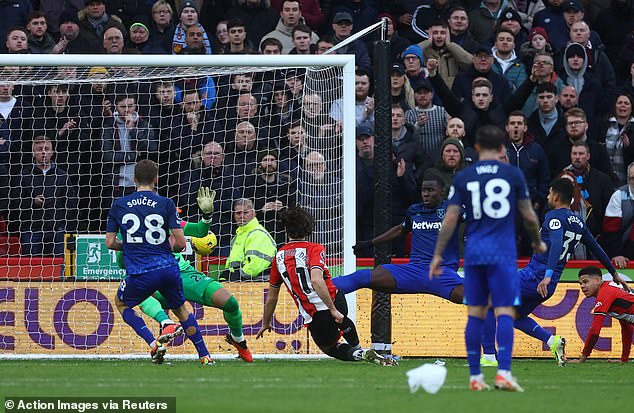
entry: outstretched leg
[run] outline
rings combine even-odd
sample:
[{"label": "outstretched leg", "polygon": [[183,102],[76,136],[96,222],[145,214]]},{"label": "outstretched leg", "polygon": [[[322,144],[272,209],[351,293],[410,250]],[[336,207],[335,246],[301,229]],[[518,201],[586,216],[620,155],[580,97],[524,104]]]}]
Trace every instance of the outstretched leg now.
[{"label": "outstretched leg", "polygon": [[355,291],[362,288],[369,288],[375,291],[386,292],[390,292],[395,290],[397,285],[395,280],[391,273],[381,265],[372,270],[368,269],[359,270],[347,275],[333,278],[332,281],[337,288],[345,294]]}]

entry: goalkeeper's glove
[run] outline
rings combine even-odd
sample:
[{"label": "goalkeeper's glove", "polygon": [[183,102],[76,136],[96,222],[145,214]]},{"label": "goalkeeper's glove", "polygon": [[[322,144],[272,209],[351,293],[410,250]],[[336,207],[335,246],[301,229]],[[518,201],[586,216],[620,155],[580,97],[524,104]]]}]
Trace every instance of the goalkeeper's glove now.
[{"label": "goalkeeper's glove", "polygon": [[363,253],[365,249],[372,248],[373,246],[371,239],[366,241],[358,241],[353,247],[353,251],[355,255],[358,255]]},{"label": "goalkeeper's glove", "polygon": [[211,223],[211,216],[214,211],[213,203],[215,198],[216,192],[207,187],[199,187],[198,192],[197,203],[203,215],[203,222],[207,223]]}]

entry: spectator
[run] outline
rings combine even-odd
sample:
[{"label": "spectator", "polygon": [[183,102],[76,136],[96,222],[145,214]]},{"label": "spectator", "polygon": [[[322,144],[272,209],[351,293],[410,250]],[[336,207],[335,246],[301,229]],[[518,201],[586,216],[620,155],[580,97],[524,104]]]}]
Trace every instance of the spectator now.
[{"label": "spectator", "polygon": [[[589,162],[591,158],[590,147],[587,142],[577,141],[572,146],[570,154],[571,164],[565,168],[565,172],[572,174],[579,189],[582,198],[581,203],[580,215],[595,238],[601,233],[601,227],[606,208],[614,190],[610,176],[591,166]],[[582,257],[575,250],[575,259],[589,259],[588,256]]]},{"label": "spectator", "polygon": [[[366,72],[357,70],[355,78],[355,117],[357,126],[367,121],[370,125],[374,125],[374,99],[371,95],[371,90],[372,88],[370,75]],[[333,102],[330,113],[330,117],[336,121],[343,121],[343,97]]]},{"label": "spectator", "polygon": [[578,108],[574,108],[568,110],[565,114],[565,127],[567,139],[557,141],[548,147],[547,154],[550,162],[551,170],[551,176],[558,176],[562,169],[571,163],[568,156],[573,145],[582,142],[586,142],[589,148],[588,152],[592,154],[592,159],[588,154],[588,159],[593,169],[597,169],[611,177],[613,174],[613,169],[608,156],[605,146],[593,140],[589,140],[587,135],[588,127],[588,123],[584,111]]},{"label": "spectator", "polygon": [[425,169],[431,166],[433,162],[429,154],[425,149],[426,145],[433,147],[433,142],[421,142],[415,134],[414,127],[406,123],[404,110],[395,105],[392,109],[391,134],[392,138],[392,149],[395,160],[400,161],[402,158],[407,164],[412,165],[418,183],[422,183],[422,179]]},{"label": "spectator", "polygon": [[439,73],[447,85],[451,88],[457,74],[461,71],[467,70],[472,65],[473,56],[458,45],[450,40],[448,24],[444,21],[440,21],[432,24],[429,28],[429,38],[419,44],[422,50],[425,59],[433,58],[439,61]]},{"label": "spectator", "polygon": [[235,6],[229,9],[223,16],[223,20],[239,19],[245,23],[245,28],[248,41],[250,45],[259,45],[262,39],[267,38],[266,34],[275,29],[276,25],[279,21],[280,13],[275,9],[271,7],[269,0],[238,0]]},{"label": "spectator", "polygon": [[537,102],[538,108],[533,112],[528,120],[528,131],[533,137],[536,143],[540,145],[549,154],[549,147],[555,142],[564,141],[566,137],[564,112],[557,104],[556,87],[550,82],[538,84],[536,88]]},{"label": "spectator", "polygon": [[376,22],[379,14],[378,8],[380,5],[375,2],[372,2],[360,0],[341,0],[335,2],[334,8],[332,12],[333,16],[339,13],[348,13],[353,19],[353,35],[370,26]]},{"label": "spectator", "polygon": [[537,98],[536,100],[537,92],[537,86],[543,83],[552,83],[555,87],[555,98],[565,86],[564,82],[562,81],[554,71],[554,62],[552,56],[551,56],[545,52],[539,52],[534,58],[530,65],[537,64],[535,76],[536,75],[538,85],[534,88],[522,109],[523,113],[528,116],[538,108]]},{"label": "spectator", "polygon": [[446,22],[449,17],[449,14],[451,10],[451,5],[449,0],[424,0],[415,10],[412,17],[412,30],[419,35],[419,40],[412,43],[420,42],[427,39],[430,39],[432,36],[430,32],[433,25],[438,22]]},{"label": "spectator", "polygon": [[129,44],[130,49],[136,49],[140,53],[145,54],[149,54],[153,51],[151,49],[150,38],[150,34],[148,26],[149,24],[143,16],[140,16],[134,19],[129,31],[130,35]]},{"label": "spectator", "polygon": [[9,54],[24,53],[31,53],[28,44],[28,31],[25,29],[20,27],[16,27],[8,30],[6,39],[5,44],[6,49]]},{"label": "spectator", "polygon": [[[32,135],[30,126],[26,125],[32,117],[32,108],[28,102],[21,96],[14,96],[14,85],[8,84],[0,84],[0,163],[7,165],[12,165],[9,172],[19,172],[19,168],[23,165],[31,163],[30,151]],[[11,79],[12,74],[6,73],[6,68],[2,73],[2,78]]]},{"label": "spectator", "polygon": [[266,135],[267,140],[270,136],[272,140],[274,138],[282,135],[282,130],[285,130],[291,122],[299,117],[300,109],[297,102],[293,98],[292,93],[285,83],[281,82],[276,82],[274,85],[272,100],[270,107],[269,120],[267,128],[269,131]]},{"label": "spectator", "polygon": [[176,54],[189,55],[199,55],[210,54],[210,52],[208,53],[204,43],[204,32],[202,26],[198,25],[194,25],[187,28],[186,33],[186,37],[185,39],[186,47],[180,51],[182,52]]},{"label": "spectator", "polygon": [[172,41],[172,54],[181,54],[182,50],[187,47],[186,38],[187,29],[192,26],[197,26],[201,28],[203,33],[203,43],[205,48],[206,54],[211,54],[212,52],[210,40],[206,31],[199,21],[199,12],[194,1],[190,0],[186,0],[180,4],[179,13],[179,21],[174,30],[174,35]]},{"label": "spectator", "polygon": [[478,156],[477,153],[473,147],[465,147],[464,142],[466,132],[464,123],[461,119],[457,117],[453,117],[447,122],[447,126],[444,134],[445,138],[451,138],[458,139],[463,146],[464,153],[464,157],[463,161],[467,164],[470,164],[478,160]]},{"label": "spectator", "polygon": [[307,26],[303,24],[299,24],[295,27],[294,27],[291,33],[292,42],[294,47],[290,50],[289,54],[314,54],[316,50],[316,45],[314,41],[310,41],[314,34],[311,29]]},{"label": "spectator", "polygon": [[523,62],[525,67],[531,67],[537,54],[547,54],[552,56],[553,52],[551,45],[549,43],[549,37],[545,30],[541,27],[535,27],[531,29],[528,42],[521,44],[519,54]]},{"label": "spectator", "polygon": [[78,203],[76,190],[65,172],[53,162],[54,150],[51,140],[45,136],[37,136],[33,141],[32,148],[33,164],[24,166],[20,175],[12,177],[9,201],[9,218],[11,230],[19,230],[23,255],[34,256],[55,256],[60,257],[64,255],[64,234],[75,230],[77,223],[77,207]]},{"label": "spectator", "polygon": [[282,45],[280,41],[276,39],[272,38],[264,38],[260,44],[260,48],[261,54],[268,55],[282,55]]},{"label": "spectator", "polygon": [[317,43],[317,48],[315,54],[324,54],[334,46],[336,42],[335,37],[327,34],[321,37]]},{"label": "spectator", "polygon": [[148,117],[149,122],[151,126],[156,132],[159,144],[159,156],[158,160],[159,174],[159,183],[157,187],[161,195],[172,198],[176,196],[176,185],[167,185],[170,181],[169,170],[174,167],[170,165],[170,161],[175,159],[174,154],[176,148],[171,148],[171,139],[174,126],[174,120],[178,118],[182,111],[181,107],[175,103],[175,97],[176,93],[173,81],[157,81],[153,87],[154,92],[151,99]]},{"label": "spectator", "polygon": [[577,91],[574,86],[567,85],[563,88],[560,93],[558,97],[558,105],[564,112],[572,108],[578,108],[579,104]]},{"label": "spectator", "polygon": [[105,0],[87,0],[86,7],[80,14],[79,29],[80,27],[80,34],[87,42],[87,48],[93,53],[103,53],[103,40],[106,29],[110,27],[117,27],[123,35],[127,32],[122,23],[120,18],[116,16],[112,16],[106,13],[106,7]]},{"label": "spectator", "polygon": [[442,106],[437,106],[433,104],[433,88],[427,79],[419,82],[415,92],[415,98],[416,104],[415,108],[407,110],[406,115],[406,120],[408,124],[413,126],[415,140],[421,143],[424,150],[435,163],[440,156],[440,149],[447,123],[447,114]]},{"label": "spectator", "polygon": [[222,274],[230,281],[267,281],[270,274],[268,270],[277,250],[274,239],[258,221],[252,201],[241,197],[233,203],[233,214],[235,222],[238,226],[235,234],[231,241],[231,250],[226,262],[226,271]]},{"label": "spectator", "polygon": [[[302,16],[305,20],[307,25],[314,30],[318,30],[325,21],[324,15],[330,16],[330,8],[325,14],[322,10],[322,7],[319,0],[300,0],[299,2],[301,6]],[[281,12],[283,0],[271,0],[271,7]],[[329,8],[331,3],[324,2],[324,6],[328,5]]]},{"label": "spectator", "polygon": [[620,186],[627,184],[627,174],[626,165],[629,165],[634,159],[634,151],[631,140],[634,136],[634,118],[632,97],[628,95],[620,95],[614,103],[610,118],[608,120],[607,129],[605,133],[605,142],[607,151],[615,174],[618,178],[617,185]]},{"label": "spectator", "polygon": [[245,178],[251,171],[257,167],[257,159],[258,151],[267,147],[257,140],[257,132],[255,126],[251,123],[247,121],[241,121],[236,127],[233,139],[226,143],[226,164],[230,169],[230,175],[234,176],[235,182],[234,186],[243,187]]},{"label": "spectator", "polygon": [[290,176],[279,172],[279,152],[273,148],[265,151],[260,151],[258,157],[258,166],[246,177],[243,193],[244,197],[253,201],[255,210],[260,221],[275,240],[277,245],[285,243],[284,228],[278,225],[278,213],[283,209],[293,206],[297,203],[297,191],[296,182],[292,181]]},{"label": "spectator", "polygon": [[227,25],[227,20],[223,20],[217,23],[215,32],[216,36],[212,42],[212,50],[213,54],[223,54],[225,48],[229,43],[229,39]]},{"label": "spectator", "polygon": [[328,170],[326,158],[320,151],[310,151],[305,156],[303,172],[299,181],[300,205],[307,209],[315,219],[315,230],[312,236],[312,241],[323,244],[331,254],[336,255],[343,253],[343,182],[335,173]]},{"label": "spectator", "polygon": [[[514,38],[514,47],[516,52],[519,53],[520,46],[529,39],[529,32],[523,25],[523,20],[519,13],[515,9],[510,6],[507,6],[499,17],[498,23],[494,29],[494,33],[496,33],[502,29],[509,30],[512,34]],[[495,39],[491,42],[494,43]]]},{"label": "spectator", "polygon": [[466,10],[462,7],[458,6],[454,6],[450,13],[448,20],[448,23],[450,31],[450,40],[455,43],[471,54],[474,54],[479,46],[479,42],[476,41],[468,30],[469,26],[469,19]]},{"label": "spectator", "polygon": [[421,41],[420,36],[412,29],[413,15],[420,3],[420,1],[395,0],[388,3],[389,5],[389,12],[398,20],[398,25],[396,28],[401,36],[405,37],[410,43],[417,43]]},{"label": "spectator", "polygon": [[103,166],[105,174],[103,186],[111,190],[112,198],[118,198],[129,194],[135,191],[134,170],[137,160],[148,158],[152,159],[157,155],[158,145],[154,131],[147,120],[139,117],[135,98],[131,95],[123,94],[114,98],[115,110],[111,117],[106,120],[102,135],[102,148]]},{"label": "spectator", "polygon": [[627,184],[620,187],[612,194],[605,212],[602,225],[602,244],[608,256],[612,258],[616,268],[625,268],[628,262],[634,258],[634,232],[632,227],[634,223],[634,163],[630,163],[627,168]]},{"label": "spectator", "polygon": [[124,36],[122,31],[116,27],[111,27],[106,29],[103,35],[103,49],[106,54],[124,54]]},{"label": "spectator", "polygon": [[493,55],[491,49],[487,47],[481,46],[477,48],[472,60],[473,66],[462,72],[457,75],[452,86],[451,90],[456,97],[461,100],[467,100],[471,98],[471,89],[473,81],[477,78],[482,77],[491,82],[494,99],[498,102],[503,100],[512,94],[512,89],[510,83],[504,76],[494,72],[492,69],[494,61]]},{"label": "spectator", "polygon": [[[464,161],[464,148],[462,144],[458,139],[452,138],[446,138],[442,143],[440,151],[441,154],[435,166],[429,169],[428,168],[428,173],[439,177],[443,180],[446,189],[450,187],[457,172],[465,167],[466,165]],[[445,192],[444,196],[445,200],[449,194]]]},{"label": "spectator", "polygon": [[224,54],[257,54],[251,43],[247,38],[247,32],[245,24],[243,20],[236,18],[228,20],[227,24],[227,28],[229,35],[229,42],[225,47]]},{"label": "spectator", "polygon": [[182,210],[182,216],[191,221],[198,221],[197,195],[199,187],[208,187],[216,192],[214,203],[214,211],[211,218],[210,230],[216,234],[218,241],[216,256],[228,256],[230,251],[230,244],[232,233],[232,203],[241,196],[239,189],[233,185],[233,178],[227,171],[223,146],[213,141],[204,145],[201,152],[194,153],[190,163],[190,167],[183,171],[178,189],[178,204]]},{"label": "spectator", "polygon": [[408,78],[412,87],[416,87],[416,83],[428,77],[428,73],[424,67],[424,58],[422,50],[419,45],[411,45],[403,51],[402,56],[406,75]]},{"label": "spectator", "polygon": [[390,89],[392,100],[392,105],[398,105],[407,111],[416,105],[414,92],[408,78],[406,76],[404,67],[399,63],[394,63],[392,66],[390,80]]},{"label": "spectator", "polygon": [[469,13],[469,17],[470,23],[469,30],[477,42],[481,43],[489,39],[493,34],[493,29],[496,24],[498,17],[502,15],[501,10],[502,4],[502,0],[482,0],[479,7]]},{"label": "spectator", "polygon": [[32,12],[27,19],[26,29],[28,30],[28,45],[31,53],[38,54],[59,53],[63,49],[61,45],[57,47],[56,52],[53,52],[56,43],[51,35],[47,31],[47,23],[46,16],[40,11]]},{"label": "spectator", "polygon": [[565,0],[547,0],[543,2],[546,7],[535,14],[532,24],[532,27],[541,27],[545,29],[549,37],[555,32],[561,30],[566,30],[566,22],[563,15],[564,12],[563,7]]},{"label": "spectator", "polygon": [[[572,41],[582,43],[577,39],[571,40],[573,31],[572,28],[576,23],[584,22],[584,10],[582,4],[577,0],[568,0],[563,2],[563,14],[565,25],[558,30],[548,33],[551,45],[555,52],[561,53],[567,45]],[[595,48],[600,46],[602,48],[604,47],[602,42],[597,33],[590,30],[587,24],[585,28],[580,27],[581,30],[587,30],[587,34],[591,40],[591,42]],[[575,29],[576,33],[579,29]]]},{"label": "spectator", "polygon": [[300,171],[303,167],[304,161],[307,154],[312,150],[308,145],[306,129],[298,119],[290,125],[286,137],[280,142],[280,150],[279,167],[281,172],[290,175],[292,181],[296,181],[300,175]]},{"label": "spectator", "polygon": [[[358,39],[344,46],[337,49],[336,53],[341,54],[354,54],[357,69],[364,71],[369,73],[372,67],[367,47],[362,39]],[[349,12],[337,12],[332,19],[332,27],[337,44],[342,42],[352,35],[353,23],[353,19]]]},{"label": "spectator", "polygon": [[[530,195],[533,207],[538,214],[547,203],[546,199],[550,182],[548,159],[542,147],[534,141],[532,136],[528,131],[526,116],[520,111],[514,111],[510,113],[506,126],[508,140],[506,145],[509,163],[519,168],[523,172]],[[530,243],[529,239],[527,238],[528,243],[523,251],[527,253],[522,255],[529,255]]]},{"label": "spectator", "polygon": [[448,113],[452,116],[457,116],[464,121],[466,129],[466,135],[464,143],[466,147],[475,147],[475,132],[479,127],[490,124],[503,128],[506,123],[506,118],[511,111],[521,108],[524,104],[535,84],[536,79],[534,75],[536,69],[533,65],[531,75],[517,91],[500,104],[494,101],[493,87],[491,82],[486,79],[475,79],[472,85],[471,104],[464,104],[454,95],[450,91],[440,76],[436,76],[437,61],[431,58],[428,62],[428,69],[430,73],[430,82],[443,103]]},{"label": "spectator", "polygon": [[61,36],[58,42],[60,49],[59,53],[74,54],[82,54],[99,53],[101,50],[101,44],[98,50],[93,49],[94,45],[84,36],[80,30],[79,24],[79,20],[76,13],[72,13],[64,12],[60,17],[59,31]]},{"label": "spectator", "polygon": [[502,75],[510,82],[513,92],[517,90],[527,78],[527,70],[515,51],[515,39],[513,34],[509,29],[501,28],[495,35],[495,42],[492,51],[494,59],[492,70],[497,73]]},{"label": "spectator", "polygon": [[15,27],[24,27],[27,23],[27,18],[33,11],[33,7],[31,1],[27,0],[11,0],[9,1],[4,1],[0,2],[0,14],[2,17],[2,22],[0,25],[0,39],[6,38],[7,35],[10,28]]},{"label": "spectator", "polygon": [[608,90],[600,84],[599,80],[588,71],[588,60],[586,52],[582,45],[576,43],[572,43],[566,47],[563,63],[564,70],[559,73],[563,81],[569,85],[573,86],[578,96],[578,105],[585,112],[591,127],[595,127],[595,121],[598,117],[600,112],[608,105]]},{"label": "spectator", "polygon": [[[283,0],[279,20],[275,29],[262,37],[265,38],[274,38],[278,40],[282,43],[282,54],[289,54],[293,47],[293,38],[292,33],[294,28],[300,24],[304,25],[299,0]],[[311,31],[310,39],[310,43],[316,43],[319,39],[319,37]]]},{"label": "spectator", "polygon": [[158,0],[153,5],[151,10],[152,14],[152,19],[149,28],[150,37],[146,51],[150,54],[168,54],[172,53],[172,44],[174,35],[173,12],[172,6],[165,0]]}]

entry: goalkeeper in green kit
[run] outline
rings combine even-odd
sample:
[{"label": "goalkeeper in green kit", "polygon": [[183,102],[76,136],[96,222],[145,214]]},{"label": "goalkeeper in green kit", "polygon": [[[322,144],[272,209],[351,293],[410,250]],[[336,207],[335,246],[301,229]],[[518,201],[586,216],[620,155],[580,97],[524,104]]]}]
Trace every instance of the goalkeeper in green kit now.
[{"label": "goalkeeper in green kit", "polygon": [[[226,341],[237,349],[240,358],[247,362],[253,362],[252,354],[247,346],[242,330],[242,313],[235,297],[217,281],[196,270],[180,253],[174,253],[179,265],[185,299],[207,307],[214,307],[222,310],[230,331],[225,337]],[[161,324],[161,331],[157,341],[167,343],[177,336],[183,333],[182,327],[176,324],[169,318],[164,309],[167,303],[158,291],[140,304],[139,308],[147,315]],[[211,216],[214,210],[215,191],[201,187],[198,191],[197,203],[203,215],[202,220],[196,223],[186,222],[180,219],[180,223],[185,235],[200,238],[207,236],[211,221]],[[122,250],[117,253],[117,263],[123,269]]]}]

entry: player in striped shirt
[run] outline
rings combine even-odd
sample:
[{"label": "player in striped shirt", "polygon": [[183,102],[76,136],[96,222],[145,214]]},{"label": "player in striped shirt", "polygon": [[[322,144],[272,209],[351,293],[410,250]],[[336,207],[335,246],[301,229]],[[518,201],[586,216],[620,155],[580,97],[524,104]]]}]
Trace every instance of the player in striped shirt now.
[{"label": "player in striped shirt", "polygon": [[[289,242],[277,252],[271,268],[270,285],[262,319],[262,326],[256,335],[256,339],[262,337],[265,331],[272,331],[271,320],[277,304],[281,284],[284,283],[295,302],[314,341],[324,353],[334,358],[345,361],[356,361],[363,360],[381,365],[392,365],[394,360],[383,357],[371,349],[361,349],[355,324],[347,316],[348,310],[344,295],[333,285],[325,258],[325,249],[323,245],[307,241],[314,228],[314,218],[303,208],[295,206],[281,213],[280,218],[284,225]],[[342,335],[347,342],[339,342]]]},{"label": "player in striped shirt", "polygon": [[589,330],[581,356],[578,360],[568,360],[572,363],[585,362],[599,339],[600,332],[606,316],[611,316],[618,320],[621,326],[622,346],[621,359],[612,362],[628,362],[632,343],[632,336],[634,332],[634,295],[608,281],[603,281],[601,272],[598,268],[590,266],[579,270],[579,283],[582,291],[586,297],[596,297],[596,303],[592,311],[593,321]]}]

